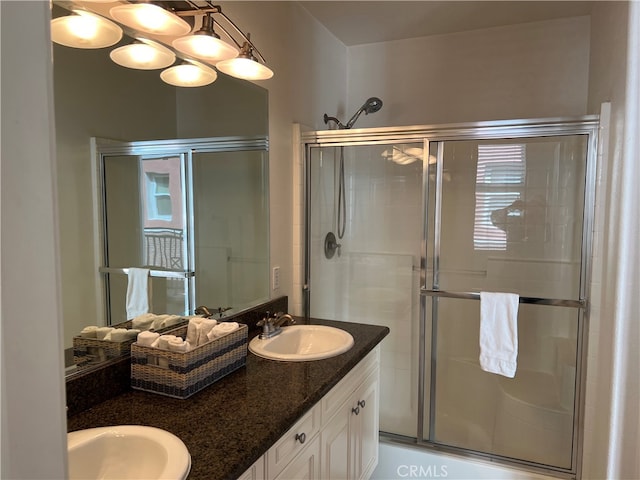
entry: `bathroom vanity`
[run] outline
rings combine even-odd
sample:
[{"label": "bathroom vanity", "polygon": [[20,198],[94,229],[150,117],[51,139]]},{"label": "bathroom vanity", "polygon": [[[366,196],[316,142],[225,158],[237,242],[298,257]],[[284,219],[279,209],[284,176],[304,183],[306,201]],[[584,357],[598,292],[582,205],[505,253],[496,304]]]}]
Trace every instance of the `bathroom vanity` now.
[{"label": "bathroom vanity", "polygon": [[192,457],[191,473],[188,478],[205,480],[301,478],[360,478],[371,473],[377,459],[379,343],[389,332],[388,327],[322,320],[311,320],[315,324],[334,326],[349,332],[354,337],[354,346],[347,352],[328,359],[304,362],[282,362],[264,359],[249,353],[246,366],[186,400],[175,399],[151,393],[130,390],[68,418],[68,431],[101,426],[135,424],[162,428],[178,436],[186,445]]}]

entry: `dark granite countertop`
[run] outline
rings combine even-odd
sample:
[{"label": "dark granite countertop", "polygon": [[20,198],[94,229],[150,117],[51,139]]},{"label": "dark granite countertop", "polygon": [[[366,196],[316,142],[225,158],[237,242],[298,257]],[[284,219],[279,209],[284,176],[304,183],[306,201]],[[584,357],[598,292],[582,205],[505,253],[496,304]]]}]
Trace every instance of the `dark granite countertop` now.
[{"label": "dark granite countertop", "polygon": [[175,399],[156,394],[131,390],[68,418],[68,431],[104,426],[134,424],[153,426],[167,430],[182,439],[191,454],[192,464],[189,480],[229,480],[237,478],[245,471],[308,410],[314,405],[334,386],[390,332],[387,327],[323,320],[312,320],[311,323],[336,326],[352,334],[356,343],[348,352],[329,359],[306,362],[280,362],[260,358],[249,352],[246,366],[234,372],[186,400]]}]

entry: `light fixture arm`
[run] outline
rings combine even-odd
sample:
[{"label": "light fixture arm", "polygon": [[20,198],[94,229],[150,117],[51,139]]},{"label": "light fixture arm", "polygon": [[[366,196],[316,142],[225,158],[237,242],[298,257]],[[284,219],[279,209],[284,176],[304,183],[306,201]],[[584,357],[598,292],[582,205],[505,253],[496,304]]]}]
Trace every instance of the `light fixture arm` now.
[{"label": "light fixture arm", "polygon": [[[261,61],[266,64],[267,63],[264,57],[250,39],[250,34],[245,34],[227,15],[222,12],[222,7],[215,5],[210,8],[205,8],[183,11],[175,11],[174,13],[182,17],[193,16],[201,14],[209,15],[214,14],[218,14],[243,38],[243,44],[240,44],[230,32],[219,21],[214,21],[220,28],[224,32],[227,37],[231,39],[242,53],[256,54]],[[250,47],[250,52],[247,52],[247,47]]]}]

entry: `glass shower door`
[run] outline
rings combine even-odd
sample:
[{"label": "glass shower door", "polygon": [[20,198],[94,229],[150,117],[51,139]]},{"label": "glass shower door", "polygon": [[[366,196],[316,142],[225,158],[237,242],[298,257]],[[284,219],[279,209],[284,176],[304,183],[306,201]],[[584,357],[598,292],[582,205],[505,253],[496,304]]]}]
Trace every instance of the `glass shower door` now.
[{"label": "glass shower door", "polygon": [[426,162],[422,142],[379,145],[311,147],[308,162],[310,202],[309,206],[310,317],[389,326],[391,333],[381,345],[381,375],[380,430],[414,438],[417,431],[417,388],[415,380],[418,376],[419,278],[421,245],[423,232],[420,220],[423,210],[423,173]]},{"label": "glass shower door", "polygon": [[151,275],[150,288],[153,293],[151,311],[175,314],[188,314],[190,307],[190,281],[183,273],[188,267],[186,196],[184,177],[185,158],[183,154],[162,156],[110,155],[103,157],[104,232],[105,282],[108,324],[116,324],[126,321],[126,297],[128,277],[120,273],[109,273],[110,269],[141,267],[164,272],[161,276]]},{"label": "glass shower door", "polygon": [[[588,137],[584,134],[517,139],[448,141],[440,144],[438,174],[439,193],[429,198],[429,240],[434,246],[432,266],[424,291],[428,324],[432,326],[432,362],[426,370],[433,376],[429,408],[424,425],[425,441],[562,469],[572,469],[575,459],[576,391],[583,317],[584,280],[583,261],[583,231]],[[521,297],[518,314],[518,355],[516,376],[510,378],[482,371],[479,364],[480,291],[517,293]]]}]

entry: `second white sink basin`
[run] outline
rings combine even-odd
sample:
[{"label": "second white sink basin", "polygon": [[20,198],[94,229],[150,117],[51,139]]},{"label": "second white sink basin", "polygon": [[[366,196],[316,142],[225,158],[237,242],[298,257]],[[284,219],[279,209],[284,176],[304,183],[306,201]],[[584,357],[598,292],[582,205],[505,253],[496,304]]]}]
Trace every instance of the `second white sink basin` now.
[{"label": "second white sink basin", "polygon": [[167,431],[153,427],[132,425],[123,425],[119,426],[93,428],[68,433],[68,459],[70,480],[80,479],[129,480],[153,480],[157,479],[176,480],[185,480],[191,468],[191,457],[185,445],[179,438]]},{"label": "second white sink basin", "polygon": [[262,339],[255,337],[249,344],[249,350],[259,356],[273,360],[292,361],[304,361],[326,359],[346,352],[353,346],[354,340],[351,334],[341,329],[322,325],[294,325],[283,327],[281,333],[270,339]]}]

